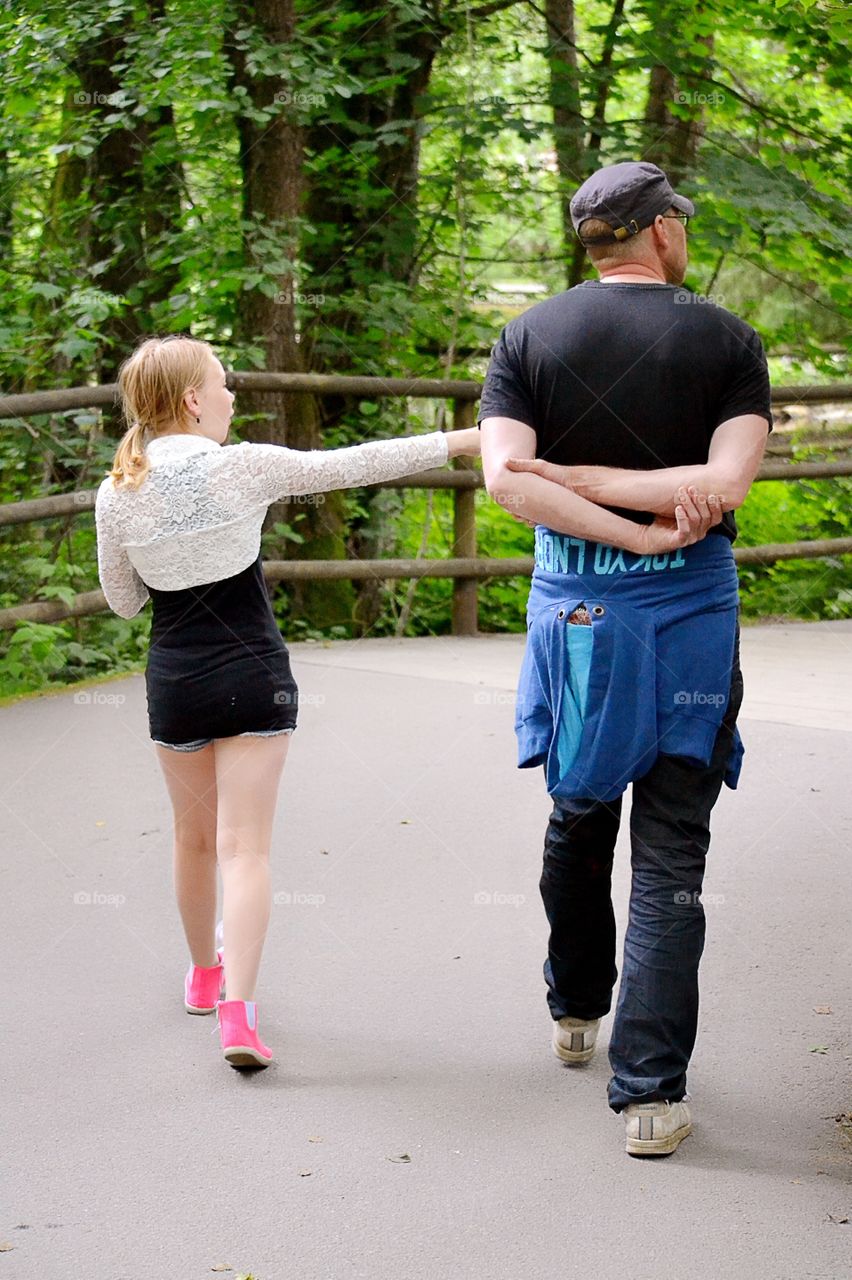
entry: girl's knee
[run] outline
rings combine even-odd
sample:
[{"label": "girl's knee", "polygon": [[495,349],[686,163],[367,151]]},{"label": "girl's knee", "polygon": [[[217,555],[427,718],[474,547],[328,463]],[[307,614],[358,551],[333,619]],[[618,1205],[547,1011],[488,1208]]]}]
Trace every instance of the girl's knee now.
[{"label": "girl's knee", "polygon": [[221,867],[228,867],[238,864],[268,864],[269,858],[269,848],[268,843],[230,833],[217,837],[216,853]]}]

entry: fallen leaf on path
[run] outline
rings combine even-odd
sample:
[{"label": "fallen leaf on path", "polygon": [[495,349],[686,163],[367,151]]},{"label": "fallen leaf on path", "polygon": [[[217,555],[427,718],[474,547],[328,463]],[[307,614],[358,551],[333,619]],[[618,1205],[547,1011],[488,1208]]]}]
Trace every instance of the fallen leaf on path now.
[{"label": "fallen leaf on path", "polygon": [[299,1177],[307,1177],[312,1176],[313,1171],[309,1170],[299,1170]]},{"label": "fallen leaf on path", "polygon": [[830,1048],[826,1045],[822,1046],[814,1046],[810,1048],[809,1052],[814,1053],[827,1054]]},{"label": "fallen leaf on path", "polygon": [[828,1221],[837,1224],[849,1224],[849,1217],[837,1218],[830,1214],[829,1213],[828,1217]]},{"label": "fallen leaf on path", "polygon": [[14,1250],[15,1246],[8,1242],[0,1242],[0,1252],[4,1252]]},{"label": "fallen leaf on path", "polygon": [[399,1163],[410,1163],[411,1159],[410,1155],[406,1153],[394,1156],[387,1156],[386,1159],[392,1162]]},{"label": "fallen leaf on path", "polygon": [[818,1014],[830,1014],[833,1012],[832,1007],[827,1005],[821,1006],[814,1006],[814,1012]]},{"label": "fallen leaf on path", "polygon": [[225,1272],[232,1271],[232,1267],[226,1264],[216,1264],[209,1269],[214,1272]]},{"label": "fallen leaf on path", "polygon": [[323,1137],[319,1136],[309,1136],[308,1141],[312,1143],[320,1143],[324,1141]]}]

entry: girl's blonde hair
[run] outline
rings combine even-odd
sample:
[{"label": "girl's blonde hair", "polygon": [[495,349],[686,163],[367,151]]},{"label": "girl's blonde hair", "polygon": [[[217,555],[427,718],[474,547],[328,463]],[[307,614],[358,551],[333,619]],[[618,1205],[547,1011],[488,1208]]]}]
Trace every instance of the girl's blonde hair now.
[{"label": "girl's blonde hair", "polygon": [[149,463],[145,450],[145,441],[162,434],[188,431],[188,412],[183,401],[187,392],[202,386],[215,353],[208,343],[183,335],[168,335],[145,339],[120,368],[118,378],[119,393],[124,417],[128,427],[118,446],[110,473],[115,486],[138,487],[148,475]]}]

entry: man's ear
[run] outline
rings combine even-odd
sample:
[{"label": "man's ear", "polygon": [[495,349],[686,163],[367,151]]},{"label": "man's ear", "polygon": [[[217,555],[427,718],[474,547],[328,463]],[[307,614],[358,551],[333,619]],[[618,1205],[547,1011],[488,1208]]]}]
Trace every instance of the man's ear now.
[{"label": "man's ear", "polygon": [[669,230],[662,215],[657,215],[651,225],[651,229],[654,245],[664,250],[669,244]]}]

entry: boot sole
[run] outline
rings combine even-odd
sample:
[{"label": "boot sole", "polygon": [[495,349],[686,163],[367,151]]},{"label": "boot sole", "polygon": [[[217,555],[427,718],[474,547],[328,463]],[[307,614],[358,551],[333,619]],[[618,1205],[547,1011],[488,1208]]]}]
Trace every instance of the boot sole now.
[{"label": "boot sole", "polygon": [[[208,1007],[201,1007],[193,1006],[185,1001],[185,1008],[186,1012],[196,1015],[207,1015],[216,1012],[216,1005]],[[219,999],[222,1000],[225,994],[224,987],[220,991]]]},{"label": "boot sole", "polygon": [[272,1057],[265,1057],[249,1046],[230,1046],[223,1051],[225,1059],[234,1067],[268,1067],[273,1061]]},{"label": "boot sole", "polygon": [[626,1150],[628,1154],[635,1156],[656,1156],[672,1154],[683,1139],[687,1137],[692,1131],[691,1123],[680,1128],[664,1138],[648,1140],[628,1137],[626,1141]]}]

